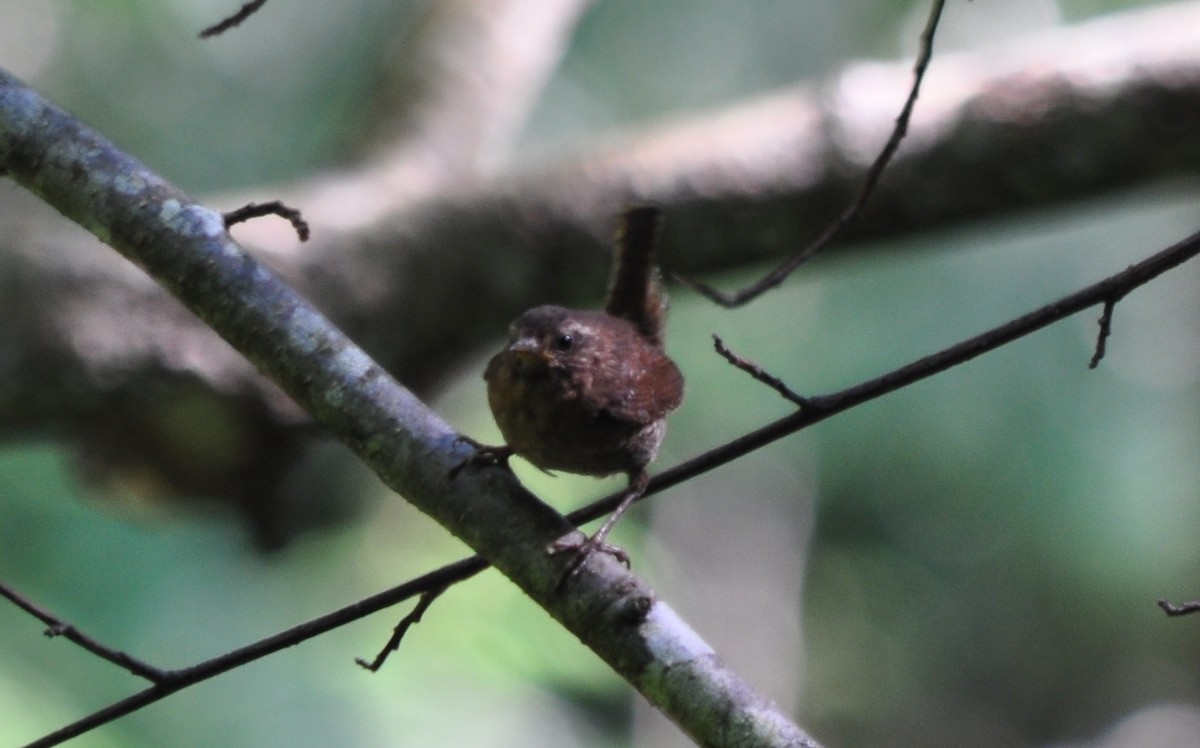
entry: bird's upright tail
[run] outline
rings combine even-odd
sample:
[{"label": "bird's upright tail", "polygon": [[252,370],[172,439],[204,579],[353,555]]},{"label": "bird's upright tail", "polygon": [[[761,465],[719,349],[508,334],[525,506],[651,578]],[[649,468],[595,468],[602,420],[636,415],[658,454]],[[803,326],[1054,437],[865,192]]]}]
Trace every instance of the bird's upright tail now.
[{"label": "bird's upright tail", "polygon": [[662,346],[667,300],[655,262],[656,241],[661,219],[661,210],[655,206],[635,205],[623,211],[617,236],[613,270],[605,311],[609,314],[632,322],[646,339],[657,345]]}]

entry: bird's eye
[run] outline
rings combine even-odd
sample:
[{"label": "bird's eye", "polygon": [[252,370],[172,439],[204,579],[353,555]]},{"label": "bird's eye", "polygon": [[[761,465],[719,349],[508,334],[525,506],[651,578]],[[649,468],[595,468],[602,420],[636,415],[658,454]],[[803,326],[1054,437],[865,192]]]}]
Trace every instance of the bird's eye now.
[{"label": "bird's eye", "polygon": [[575,344],[575,337],[569,333],[564,333],[556,337],[553,344],[556,350],[565,352],[571,349]]}]

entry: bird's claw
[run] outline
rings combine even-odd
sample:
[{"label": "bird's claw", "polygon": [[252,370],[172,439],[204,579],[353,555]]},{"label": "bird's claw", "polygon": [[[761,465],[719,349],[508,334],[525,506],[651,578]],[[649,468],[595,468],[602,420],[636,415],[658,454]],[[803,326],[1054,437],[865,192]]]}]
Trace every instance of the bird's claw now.
[{"label": "bird's claw", "polygon": [[564,570],[563,574],[555,588],[556,592],[561,593],[570,579],[577,573],[588,556],[595,552],[603,553],[611,556],[627,568],[631,568],[629,553],[618,546],[606,542],[595,535],[589,537],[578,531],[573,531],[551,543],[546,550],[548,555],[557,555],[570,552],[574,554]]},{"label": "bird's claw", "polygon": [[456,443],[465,443],[471,445],[475,450],[472,454],[466,457],[451,468],[447,475],[450,480],[455,479],[460,472],[467,468],[490,467],[501,466],[508,469],[508,460],[514,453],[511,447],[505,445],[495,446],[485,445],[469,437],[461,435],[456,438]]},{"label": "bird's claw", "polygon": [[556,555],[567,552],[575,552],[582,557],[594,552],[599,552],[612,556],[628,568],[631,566],[629,554],[621,547],[599,540],[595,536],[586,537],[581,533],[576,531],[563,536],[547,547],[547,555]]}]

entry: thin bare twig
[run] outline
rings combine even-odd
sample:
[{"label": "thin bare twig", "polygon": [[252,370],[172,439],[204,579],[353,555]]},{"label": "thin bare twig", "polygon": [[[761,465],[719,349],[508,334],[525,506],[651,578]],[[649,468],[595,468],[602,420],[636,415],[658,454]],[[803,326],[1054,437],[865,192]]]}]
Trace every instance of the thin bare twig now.
[{"label": "thin bare twig", "polygon": [[264,6],[267,0],[251,0],[246,3],[234,14],[209,27],[202,30],[199,34],[199,38],[208,38],[219,35],[230,29],[239,25]]},{"label": "thin bare twig", "polygon": [[437,598],[448,589],[448,585],[427,590],[421,594],[417,604],[412,611],[401,620],[394,629],[390,639],[372,661],[368,662],[361,658],[355,658],[355,662],[363,668],[372,672],[377,672],[393,652],[397,651],[406,633],[412,625],[420,622],[423,615]]},{"label": "thin bare twig", "polygon": [[860,214],[906,134],[925,73],[932,57],[933,43],[945,0],[934,0],[927,23],[920,37],[920,49],[914,68],[912,86],[887,142],[868,170],[856,198],[817,237],[798,253],[755,282],[731,294],[727,294],[704,282],[673,273],[674,278],[723,307],[732,308],[743,305],[782,283],[789,275],[827,246]]},{"label": "thin bare twig", "polygon": [[1163,599],[1157,601],[1158,606],[1169,616],[1173,617],[1187,615],[1193,613],[1200,612],[1200,600],[1193,600],[1177,604]]},{"label": "thin bare twig", "polygon": [[780,379],[762,369],[759,365],[740,356],[729,349],[718,335],[712,334],[715,350],[731,364],[737,368],[745,372],[758,381],[773,389],[786,399],[803,409],[810,406],[808,398],[800,395],[791,389]]},{"label": "thin bare twig", "polygon": [[1098,322],[1099,330],[1093,355],[1087,368],[1096,369],[1106,353],[1107,340],[1111,334],[1112,320],[1114,310],[1119,298],[1113,297],[1105,300],[1102,313]]},{"label": "thin bare twig", "polygon": [[254,218],[269,215],[277,215],[289,221],[295,230],[300,241],[307,241],[310,236],[310,228],[299,210],[286,205],[281,201],[277,200],[265,203],[251,203],[229,212],[222,214],[226,230],[238,223],[245,222]]},{"label": "thin bare twig", "polygon": [[0,583],[0,594],[28,613],[48,625],[45,634],[49,637],[63,637],[95,655],[153,683],[162,683],[170,680],[172,674],[147,664],[123,652],[107,647],[81,632],[73,626],[62,621],[52,614],[27,599],[5,584]]}]

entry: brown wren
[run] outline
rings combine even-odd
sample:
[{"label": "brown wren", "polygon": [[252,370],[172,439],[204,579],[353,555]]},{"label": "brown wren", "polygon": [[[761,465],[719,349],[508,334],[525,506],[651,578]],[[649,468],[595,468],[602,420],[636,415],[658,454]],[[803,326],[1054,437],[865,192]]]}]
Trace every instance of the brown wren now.
[{"label": "brown wren", "polygon": [[623,212],[607,303],[603,311],[576,311],[553,305],[538,306],[520,315],[511,325],[509,344],[489,361],[485,373],[489,404],[506,446],[485,448],[475,457],[502,463],[515,453],[542,470],[601,476],[625,472],[629,484],[618,505],[598,531],[581,543],[570,534],[551,545],[550,552],[577,551],[562,580],[570,578],[590,552],[600,549],[629,564],[625,553],[604,541],[624,511],[644,493],[649,481],[646,466],[656,458],[665,433],[665,416],[680,405],[685,385],[679,369],[662,349],[666,302],[653,262],[660,213],[657,208],[637,206]]}]

